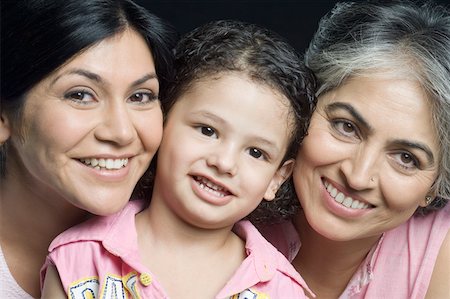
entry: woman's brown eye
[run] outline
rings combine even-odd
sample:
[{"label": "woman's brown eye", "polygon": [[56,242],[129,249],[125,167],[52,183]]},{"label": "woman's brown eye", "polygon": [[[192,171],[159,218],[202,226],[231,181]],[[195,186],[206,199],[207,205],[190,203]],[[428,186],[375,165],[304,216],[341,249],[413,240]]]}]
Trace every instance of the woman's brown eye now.
[{"label": "woman's brown eye", "polygon": [[84,97],[84,93],[82,92],[75,92],[71,94],[71,97],[76,100],[82,100]]},{"label": "woman's brown eye", "polygon": [[343,129],[346,133],[350,133],[354,131],[353,125],[350,123],[347,123],[343,124]]},{"label": "woman's brown eye", "polygon": [[404,153],[401,155],[401,159],[402,163],[403,163],[407,164],[412,162],[413,160],[411,156],[412,155],[406,154],[408,153]]}]

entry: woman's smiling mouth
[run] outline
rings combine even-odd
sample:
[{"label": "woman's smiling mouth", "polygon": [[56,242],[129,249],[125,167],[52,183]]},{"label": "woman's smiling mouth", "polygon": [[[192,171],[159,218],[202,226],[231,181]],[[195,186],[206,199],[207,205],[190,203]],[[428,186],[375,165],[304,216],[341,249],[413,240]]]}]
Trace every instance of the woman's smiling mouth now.
[{"label": "woman's smiling mouth", "polygon": [[81,158],[83,159],[79,159],[79,161],[92,168],[100,170],[100,169],[115,170],[120,169],[128,165],[128,158],[116,159],[106,158],[108,159],[100,158]]},{"label": "woman's smiling mouth", "polygon": [[330,196],[338,203],[348,208],[355,209],[365,209],[373,207],[373,206],[355,199],[349,196],[346,196],[335,188],[328,182],[327,181],[323,181],[325,187]]}]

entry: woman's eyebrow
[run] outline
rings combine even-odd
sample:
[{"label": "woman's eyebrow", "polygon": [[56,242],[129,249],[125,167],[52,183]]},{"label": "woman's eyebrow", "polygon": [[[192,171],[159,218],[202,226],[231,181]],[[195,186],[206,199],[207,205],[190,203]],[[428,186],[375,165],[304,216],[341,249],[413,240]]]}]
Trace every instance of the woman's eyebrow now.
[{"label": "woman's eyebrow", "polygon": [[137,86],[149,80],[155,79],[158,80],[157,74],[153,72],[151,73],[145,74],[144,76],[139,79],[135,80],[131,85],[133,87]]},{"label": "woman's eyebrow", "polygon": [[82,69],[76,68],[74,69],[70,69],[63,73],[57,76],[50,84],[50,86],[55,84],[61,77],[68,75],[74,74],[82,76],[87,78],[100,84],[103,84],[103,80],[102,79],[99,75],[89,71]]},{"label": "woman's eyebrow", "polygon": [[[52,81],[50,85],[52,85],[56,83],[60,78],[66,75],[76,74],[87,78],[92,81],[94,81],[100,84],[104,84],[105,83],[102,79],[100,75],[84,69],[74,68],[76,69],[71,69],[63,73],[58,76]],[[151,79],[155,79],[158,80],[156,73],[152,72],[153,73],[148,73],[136,80],[131,84],[132,87],[137,86]]]},{"label": "woman's eyebrow", "polygon": [[371,132],[374,130],[373,129],[361,114],[357,112],[355,108],[351,105],[347,103],[339,102],[335,102],[326,106],[325,110],[327,113],[342,109],[343,110],[347,111],[348,113],[352,115],[352,117],[356,119],[360,125],[364,126],[367,131]]},{"label": "woman's eyebrow", "polygon": [[390,141],[394,144],[395,144],[406,147],[417,149],[423,151],[426,155],[430,165],[433,165],[435,160],[433,154],[431,150],[426,144],[403,139],[397,139]]},{"label": "woman's eyebrow", "polygon": [[[339,102],[334,102],[325,107],[325,112],[331,112],[342,109],[346,111],[350,114],[357,120],[359,124],[365,127],[369,132],[374,130],[373,129],[364,118],[364,117],[355,110],[353,106],[347,103]],[[396,140],[392,140],[391,143],[406,147],[417,149],[422,151],[425,153],[430,164],[434,164],[435,159],[433,154],[430,148],[426,144],[419,142],[409,140],[401,139]]]}]

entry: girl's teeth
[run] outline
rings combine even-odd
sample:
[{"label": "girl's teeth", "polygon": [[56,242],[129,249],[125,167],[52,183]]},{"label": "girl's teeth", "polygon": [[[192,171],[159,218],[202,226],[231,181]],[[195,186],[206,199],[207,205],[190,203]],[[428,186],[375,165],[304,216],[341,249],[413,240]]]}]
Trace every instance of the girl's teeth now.
[{"label": "girl's teeth", "polygon": [[218,191],[213,189],[206,185],[200,182],[199,186],[203,189],[219,197],[223,197],[226,196],[222,193]]},{"label": "girl's teeth", "polygon": [[203,184],[214,190],[219,191],[225,190],[224,189],[224,188],[215,184],[208,180],[204,178],[198,178],[201,182]]},{"label": "girl's teeth", "polygon": [[222,197],[224,197],[227,193],[225,189],[225,188],[222,187],[213,183],[205,178],[201,177],[196,177],[196,179],[198,182],[201,188],[210,192],[217,196]]}]

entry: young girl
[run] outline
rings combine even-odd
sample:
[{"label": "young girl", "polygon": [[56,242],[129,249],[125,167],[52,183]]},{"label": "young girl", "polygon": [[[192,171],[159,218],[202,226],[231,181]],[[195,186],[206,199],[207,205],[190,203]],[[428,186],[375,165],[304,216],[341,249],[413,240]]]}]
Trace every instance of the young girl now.
[{"label": "young girl", "polygon": [[267,30],[235,21],[218,21],[198,28],[183,38],[176,49],[176,80],[168,93],[168,113],[158,158],[152,197],[149,207],[144,209],[144,202],[134,200],[121,212],[113,216],[93,219],[60,235],[51,245],[45,275],[44,298],[54,298],[58,294],[72,298],[84,298],[91,296],[98,298],[196,298],[305,298],[303,288],[307,288],[303,280],[284,257],[266,241],[249,221],[240,221],[254,210],[262,200],[271,201],[282,183],[290,176],[293,165],[292,157],[305,133],[314,102],[312,78],[301,63],[301,59],[289,45]]}]

